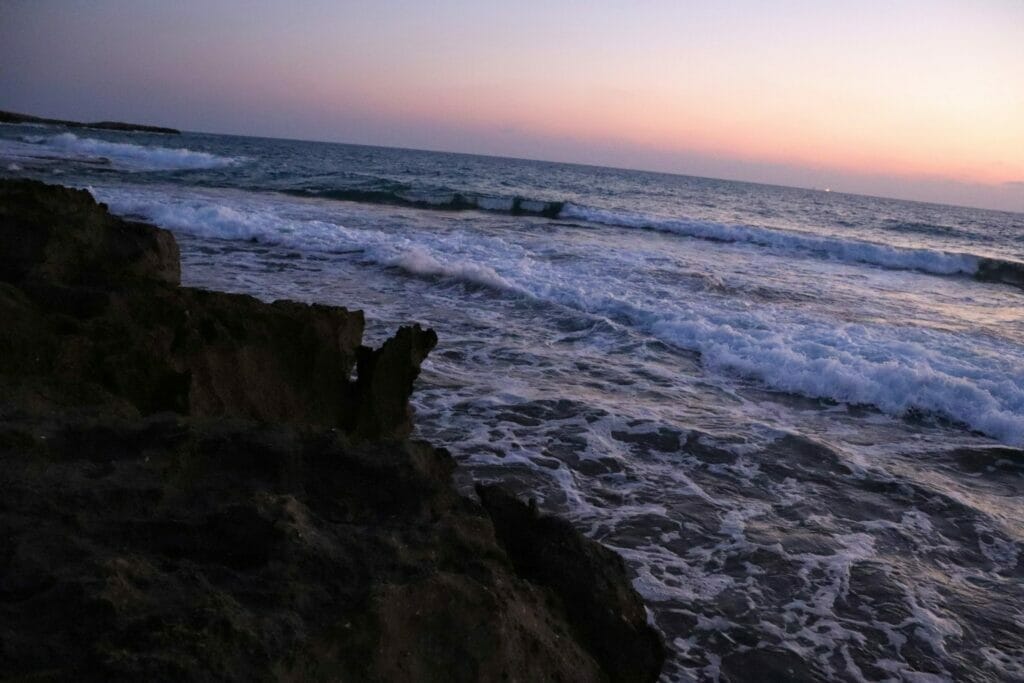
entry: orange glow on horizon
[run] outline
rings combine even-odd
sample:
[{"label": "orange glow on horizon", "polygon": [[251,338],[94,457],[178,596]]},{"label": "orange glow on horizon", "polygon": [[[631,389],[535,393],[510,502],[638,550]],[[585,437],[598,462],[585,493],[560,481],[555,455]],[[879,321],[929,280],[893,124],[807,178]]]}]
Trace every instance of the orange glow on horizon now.
[{"label": "orange glow on horizon", "polygon": [[[947,178],[968,182],[995,185],[1024,180],[1024,119],[1001,122],[1002,126],[958,126],[968,113],[952,111],[944,117],[930,116],[911,107],[871,116],[872,106],[831,106],[827,99],[808,107],[786,103],[773,103],[775,108],[746,106],[740,102],[718,102],[694,108],[689,102],[649,93],[642,96],[576,93],[557,98],[524,96],[522,92],[504,95],[468,92],[422,92],[413,87],[397,98],[365,97],[362,101],[397,118],[414,118],[490,131],[514,130],[545,137],[571,139],[584,144],[639,148],[662,152],[693,152],[747,161],[777,163],[866,174]],[[1017,110],[1024,113],[1024,96]]]}]

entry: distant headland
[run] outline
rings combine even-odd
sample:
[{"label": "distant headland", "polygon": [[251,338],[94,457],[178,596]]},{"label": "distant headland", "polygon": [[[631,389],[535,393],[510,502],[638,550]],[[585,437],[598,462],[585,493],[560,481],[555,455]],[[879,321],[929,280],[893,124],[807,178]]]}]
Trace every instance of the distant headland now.
[{"label": "distant headland", "polygon": [[0,110],[0,123],[29,123],[62,126],[70,128],[100,129],[107,130],[156,133],[172,135],[180,135],[181,131],[171,128],[113,121],[85,122],[44,118],[30,115]]}]

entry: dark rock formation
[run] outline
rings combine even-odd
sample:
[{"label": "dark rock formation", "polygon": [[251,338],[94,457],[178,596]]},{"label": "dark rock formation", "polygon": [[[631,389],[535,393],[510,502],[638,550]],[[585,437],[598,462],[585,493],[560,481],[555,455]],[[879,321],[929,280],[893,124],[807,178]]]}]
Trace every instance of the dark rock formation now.
[{"label": "dark rock formation", "polygon": [[179,252],[175,240],[169,232],[144,224],[121,220],[112,216],[85,191],[36,183],[14,181],[0,185],[0,219],[4,228],[0,233],[0,280],[20,284],[31,281],[53,285],[85,285],[112,286],[152,280],[175,284],[180,280]]},{"label": "dark rock formation", "polygon": [[[0,307],[14,324],[0,339],[6,346],[0,366],[16,383],[49,385],[52,396],[109,395],[110,400],[124,400],[143,415],[170,409],[194,416],[239,418],[338,427],[365,438],[404,437],[409,430],[407,403],[418,368],[437,337],[416,327],[405,330],[378,352],[359,351],[364,322],[362,312],[282,301],[267,305],[251,297],[168,286],[179,281],[178,250],[170,232],[114,218],[85,191],[51,187],[30,181],[11,181],[0,186],[0,280],[11,284],[0,289]],[[387,354],[387,368],[375,373],[373,381],[353,382],[351,376],[360,352],[369,368],[378,354]]]},{"label": "dark rock formation", "polygon": [[437,343],[437,335],[431,330],[424,331],[416,326],[400,328],[396,336],[388,340],[377,351],[362,346],[358,351],[358,374],[357,389],[359,404],[354,430],[357,435],[368,437],[384,433],[402,437],[407,436],[412,430],[411,413],[408,403],[420,365]]},{"label": "dark rock formation", "polygon": [[664,654],[618,557],[555,519],[539,516],[494,488],[480,490],[486,509],[454,492],[450,479],[455,463],[445,450],[407,439],[411,426],[408,399],[420,364],[438,340],[430,330],[403,328],[377,351],[361,346],[362,312],[178,288],[177,248],[170,233],[112,217],[86,193],[27,181],[0,181],[0,572],[0,678],[43,680],[207,680],[639,681],[655,679]]},{"label": "dark rock formation", "polygon": [[539,514],[533,504],[524,504],[500,487],[478,485],[476,489],[482,503],[493,521],[498,540],[505,549],[518,574],[532,583],[548,588],[557,596],[575,634],[613,680],[652,680],[658,677],[664,657],[662,641],[647,624],[645,606],[630,585],[625,567],[620,557],[602,546],[584,537],[563,519]]},{"label": "dark rock formation", "polygon": [[77,128],[110,130],[130,132],[144,132],[176,135],[181,134],[179,130],[171,128],[121,122],[105,121],[88,123],[66,120],[52,119],[6,111],[0,111],[0,123],[29,123],[59,126],[69,128]]},{"label": "dark rock formation", "polygon": [[572,642],[562,616],[547,606],[545,591],[517,577],[494,540],[488,517],[454,493],[447,479],[454,462],[443,452],[419,443],[354,445],[338,433],[187,420],[166,414],[145,420],[6,420],[0,424],[0,527],[4,541],[0,567],[0,671],[13,676],[39,675],[43,680],[482,680],[600,680],[603,676],[592,658]]}]

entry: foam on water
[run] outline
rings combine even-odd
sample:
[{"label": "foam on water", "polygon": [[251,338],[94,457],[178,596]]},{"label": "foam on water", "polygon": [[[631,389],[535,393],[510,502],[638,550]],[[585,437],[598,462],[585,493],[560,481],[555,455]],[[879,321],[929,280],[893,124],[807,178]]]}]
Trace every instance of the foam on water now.
[{"label": "foam on water", "polygon": [[622,227],[649,229],[695,238],[719,241],[748,243],[783,250],[795,250],[820,254],[828,258],[849,262],[870,264],[887,268],[915,270],[938,275],[975,275],[982,257],[964,253],[952,253],[927,249],[909,249],[850,239],[842,239],[754,226],[736,225],[597,209],[569,203],[563,207],[560,217]]},{"label": "foam on water", "polygon": [[386,263],[399,267],[411,273],[419,275],[433,275],[453,278],[472,283],[479,284],[493,288],[517,292],[524,291],[495,272],[492,268],[473,263],[458,262],[445,264],[439,261],[428,250],[417,246],[395,257],[385,260]]},{"label": "foam on water", "polygon": [[[1001,455],[957,478],[960,461],[941,454],[961,443],[991,445],[990,441],[951,425],[890,419],[874,411],[825,405],[758,388],[791,382],[805,388],[790,391],[840,396],[857,391],[896,401],[890,412],[946,397],[943,409],[980,420],[986,404],[1019,417],[1021,349],[1013,334],[1003,334],[1018,292],[986,284],[830,262],[737,242],[700,242],[594,226],[553,231],[545,220],[419,211],[235,192],[120,187],[95,190],[116,211],[146,217],[180,233],[189,284],[330,303],[366,304],[372,344],[409,319],[436,326],[443,340],[424,368],[415,397],[420,436],[448,445],[472,477],[517,486],[624,555],[656,621],[668,636],[671,656],[664,680],[740,679],[753,670],[818,680],[1012,680],[1021,669],[1019,628],[1024,619],[1019,596],[1021,491],[1011,455]],[[993,299],[1011,308],[990,333],[927,316],[936,300],[958,304]],[[816,277],[829,278],[830,288],[800,298]],[[887,290],[922,294],[900,295],[894,309],[882,300]]]},{"label": "foam on water", "polygon": [[483,234],[469,230],[419,230],[408,227],[399,233],[374,227],[353,228],[342,224],[331,209],[318,204],[300,204],[290,209],[273,201],[235,203],[225,198],[170,198],[162,192],[102,188],[96,195],[118,213],[141,216],[165,227],[209,238],[253,240],[303,250],[356,251],[364,262],[399,268],[411,274],[458,280],[580,311],[640,331],[682,349],[700,352],[705,367],[724,374],[752,378],[773,389],[811,397],[874,406],[890,414],[927,413],[961,423],[1012,445],[1024,445],[1024,362],[1018,349],[998,339],[971,337],[940,329],[900,325],[897,320],[880,323],[845,322],[819,313],[772,304],[758,306],[697,296],[666,300],[658,289],[631,276],[662,255],[635,250],[581,259],[551,252],[573,248],[544,238],[524,246],[509,235]]},{"label": "foam on water", "polygon": [[699,318],[661,318],[649,324],[651,331],[667,341],[700,352],[709,366],[755,378],[776,389],[855,404],[872,405],[891,414],[901,415],[916,410],[943,416],[1016,446],[1024,443],[1024,368],[1019,358],[999,357],[995,349],[981,348],[947,333],[880,326],[837,324],[833,321],[804,319],[791,325],[780,325],[771,312],[726,316],[710,311]]},{"label": "foam on water", "polygon": [[[1024,673],[1024,601],[1018,589],[1023,573],[1024,459],[963,425],[986,430],[1010,444],[1020,438],[1024,293],[1004,285],[1024,283],[1024,217],[1011,214],[609,169],[330,144],[182,134],[181,147],[246,162],[172,174],[137,173],[130,160],[51,145],[52,131],[0,126],[0,174],[51,176],[88,186],[117,212],[150,220],[179,234],[185,284],[254,295],[366,308],[368,344],[378,345],[399,326],[415,320],[436,329],[442,341],[423,367],[414,396],[418,436],[449,447],[460,463],[456,484],[497,480],[622,553],[670,649],[665,681],[743,680],[754,672],[805,680],[889,681],[1016,680]],[[90,133],[91,139],[165,145],[167,137]]]},{"label": "foam on water", "polygon": [[90,137],[81,137],[72,133],[64,133],[49,137],[25,136],[25,142],[42,147],[49,154],[58,153],[72,159],[107,159],[118,168],[131,171],[162,171],[221,168],[238,163],[238,159],[222,157],[209,153],[183,148],[170,148],[109,141]]}]

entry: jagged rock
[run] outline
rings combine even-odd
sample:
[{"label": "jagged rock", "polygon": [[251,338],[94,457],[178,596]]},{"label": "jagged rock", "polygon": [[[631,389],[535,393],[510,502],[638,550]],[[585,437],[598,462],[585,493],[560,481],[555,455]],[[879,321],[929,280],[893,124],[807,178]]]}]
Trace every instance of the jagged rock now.
[{"label": "jagged rock", "polygon": [[613,681],[656,680],[665,655],[660,636],[648,625],[644,605],[630,585],[624,564],[618,555],[582,535],[563,519],[539,514],[533,504],[525,504],[500,487],[476,485],[478,496],[493,521],[499,542],[503,546],[519,575],[534,583],[550,589],[557,595],[574,631]]},{"label": "jagged rock", "polygon": [[122,220],[109,214],[104,205],[97,204],[88,192],[26,180],[11,180],[0,185],[0,280],[16,283],[39,280],[55,285],[114,285],[141,279],[150,279],[175,284],[180,282],[179,249],[171,233],[145,224]]},{"label": "jagged rock", "polygon": [[353,445],[341,433],[183,419],[165,415],[143,420],[82,419],[0,422],[0,539],[0,669],[6,677],[36,676],[44,680],[247,680],[590,681],[604,678],[595,660],[572,641],[564,616],[548,607],[546,593],[517,576],[500,551],[486,514],[455,494],[448,477],[454,464],[447,454],[419,442]]},{"label": "jagged rock", "polygon": [[[66,387],[92,387],[92,393],[107,392],[110,401],[124,400],[143,415],[169,410],[196,416],[249,418],[259,420],[346,427],[355,421],[356,385],[350,379],[363,328],[363,314],[338,308],[282,302],[267,305],[251,297],[168,287],[141,287],[125,292],[65,288],[20,290],[0,284],[0,312],[16,323],[0,330],[0,370],[13,382],[39,381]],[[407,400],[411,388],[394,401]]]},{"label": "jagged rock", "polygon": [[[0,185],[0,279],[17,286],[0,290],[0,308],[16,325],[0,331],[0,350],[6,350],[0,369],[23,384],[54,380],[92,394],[107,392],[112,400],[124,400],[144,415],[169,409],[194,416],[225,416],[356,429],[367,438],[408,434],[407,402],[418,367],[433,344],[410,350],[401,366],[396,353],[405,337],[386,351],[393,366],[378,372],[379,380],[365,384],[366,401],[386,412],[359,411],[360,395],[352,376],[364,326],[363,313],[342,308],[280,301],[267,305],[252,297],[176,287],[179,276],[178,250],[172,234],[147,225],[120,220],[95,203],[87,192],[48,186],[34,181],[6,181]],[[408,338],[418,345],[437,336],[420,330]]]},{"label": "jagged rock", "polygon": [[[0,675],[19,680],[188,680],[553,681],[652,680],[662,652],[618,557],[562,524],[523,512],[492,489],[481,494],[489,511],[456,493],[450,479],[456,463],[445,450],[405,439],[411,427],[408,399],[420,365],[438,340],[432,331],[408,326],[376,351],[362,347],[363,313],[177,287],[176,245],[169,233],[112,217],[83,193],[36,183],[0,181],[0,246],[14,250],[0,253],[0,579]],[[545,556],[530,561],[531,547]]]},{"label": "jagged rock", "polygon": [[358,353],[358,376],[357,391],[359,399],[359,411],[354,431],[359,436],[378,439],[380,435],[392,435],[399,438],[407,436],[412,430],[411,412],[408,401],[421,364],[437,343],[437,337],[433,330],[422,330],[419,325],[400,328],[395,336],[387,341],[377,350],[361,347]]}]

